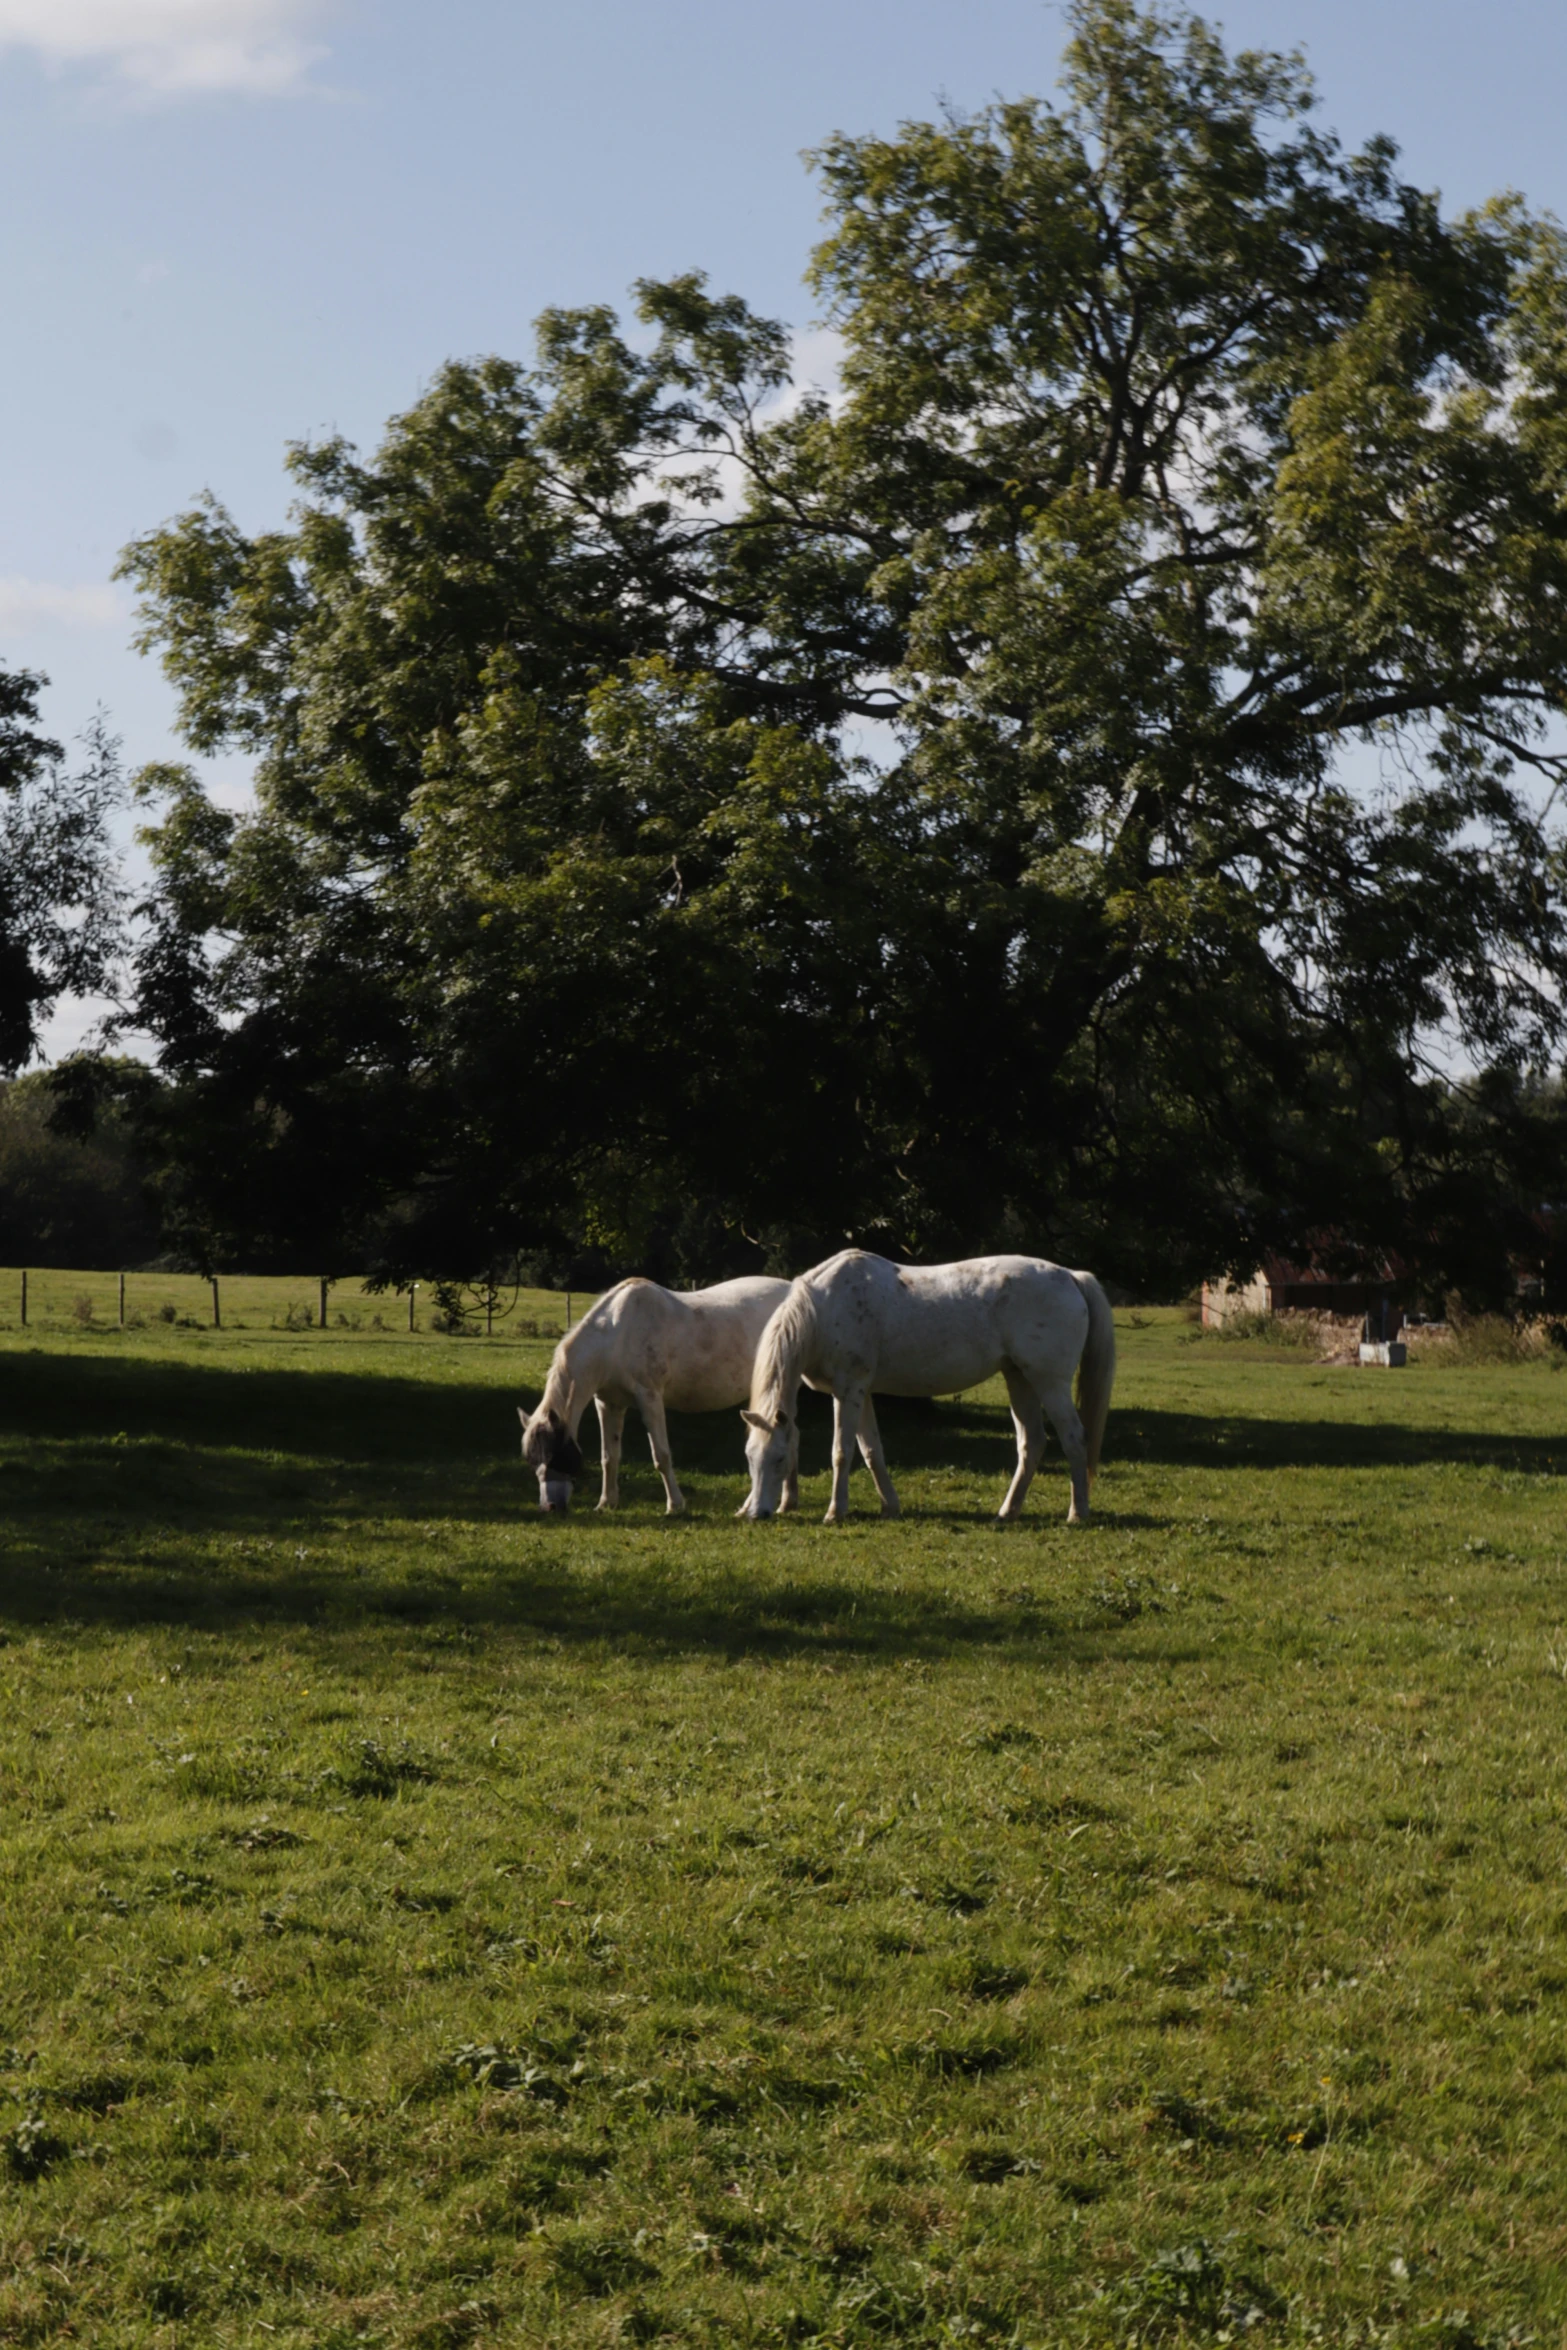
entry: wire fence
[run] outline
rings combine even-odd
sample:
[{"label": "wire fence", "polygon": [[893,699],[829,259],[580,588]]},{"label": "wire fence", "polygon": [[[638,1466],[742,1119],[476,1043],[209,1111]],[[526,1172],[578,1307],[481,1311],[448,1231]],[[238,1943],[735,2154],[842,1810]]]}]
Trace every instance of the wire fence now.
[{"label": "wire fence", "polygon": [[328,1282],[301,1276],[200,1275],[159,1271],[124,1272],[0,1267],[0,1332],[30,1328],[49,1332],[171,1328],[358,1334],[365,1337],[452,1334],[487,1336],[491,1343],[560,1338],[569,1318],[590,1302],[583,1294],[524,1289],[506,1313],[470,1313],[455,1325],[427,1285],[375,1294],[356,1281]]}]

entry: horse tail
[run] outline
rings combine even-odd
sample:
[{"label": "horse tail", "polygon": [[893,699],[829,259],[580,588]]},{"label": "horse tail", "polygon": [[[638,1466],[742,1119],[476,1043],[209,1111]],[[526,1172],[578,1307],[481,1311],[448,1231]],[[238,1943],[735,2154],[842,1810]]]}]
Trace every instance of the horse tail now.
[{"label": "horse tail", "polygon": [[797,1277],[767,1323],[758,1342],[751,1383],[751,1409],[772,1417],[781,1407],[784,1394],[798,1385],[801,1354],[816,1325],[816,1302],[806,1280]]},{"label": "horse tail", "polygon": [[1116,1370],[1116,1348],[1112,1309],[1103,1289],[1091,1273],[1076,1270],[1072,1276],[1078,1284],[1088,1310],[1090,1328],[1078,1368],[1076,1405],[1084,1428],[1089,1476],[1097,1473]]}]

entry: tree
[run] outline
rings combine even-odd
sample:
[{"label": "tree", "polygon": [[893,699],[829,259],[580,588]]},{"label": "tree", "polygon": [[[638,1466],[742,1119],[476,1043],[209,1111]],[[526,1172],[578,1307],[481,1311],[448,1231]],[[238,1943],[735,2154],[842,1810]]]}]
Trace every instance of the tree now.
[{"label": "tree", "polygon": [[499,1237],[568,1224],[640,1248],[697,1203],[739,1229],[925,1253],[1015,1238],[1149,1284],[1282,1247],[1389,1244],[1438,1271],[1495,1281],[1507,1234],[1490,1173],[1560,1048],[1567,960],[1552,728],[1567,681],[1567,242],[1513,198],[1456,221],[1398,178],[1388,142],[1349,158],[1318,128],[1298,60],[1226,52],[1201,20],[1111,0],[1078,0],[1060,108],[1026,100],[821,151],[831,226],[813,280],[845,343],[842,396],[784,403],[786,335],[693,277],[638,289],[651,347],[635,350],[606,310],[547,315],[536,368],[450,367],[368,466],[337,442],[293,455],[304,498],[292,532],[248,540],[212,505],[139,542],[126,557],[199,750],[238,740],[261,752],[259,813],[233,824],[182,774],[154,848],[165,880],[143,1002],[196,1099],[241,1105],[275,1147],[356,1114],[372,1145],[326,1182],[376,1248],[478,1261]]},{"label": "tree", "polygon": [[120,946],[122,905],[107,822],[120,790],[117,746],[99,721],[88,729],[81,771],[69,774],[60,745],[37,732],[38,694],[46,680],[28,671],[0,669],[0,1069],[14,1073],[37,1050],[38,1026],[63,993],[93,993],[107,985]]},{"label": "tree", "polygon": [[136,1267],[157,1254],[160,1236],[135,1138],[135,1122],[110,1095],[117,1082],[141,1096],[150,1090],[147,1071],[100,1060],[92,1069],[97,1113],[86,1132],[69,1114],[69,1096],[62,1102],[59,1071],[34,1071],[0,1089],[0,1260],[7,1264],[79,1268]]}]

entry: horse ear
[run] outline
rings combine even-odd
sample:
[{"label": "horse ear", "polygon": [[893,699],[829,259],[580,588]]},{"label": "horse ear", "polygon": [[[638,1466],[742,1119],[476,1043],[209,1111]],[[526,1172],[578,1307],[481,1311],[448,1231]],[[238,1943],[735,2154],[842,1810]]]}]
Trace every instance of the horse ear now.
[{"label": "horse ear", "polygon": [[780,1410],[773,1424],[774,1431],[780,1430],[788,1426],[788,1414]]},{"label": "horse ear", "polygon": [[746,1424],[764,1434],[769,1434],[773,1431],[766,1419],[748,1409],[742,1408],[739,1415]]},{"label": "horse ear", "polygon": [[529,1416],[525,1408],[519,1405],[517,1409],[519,1420],[525,1429],[528,1424]]}]

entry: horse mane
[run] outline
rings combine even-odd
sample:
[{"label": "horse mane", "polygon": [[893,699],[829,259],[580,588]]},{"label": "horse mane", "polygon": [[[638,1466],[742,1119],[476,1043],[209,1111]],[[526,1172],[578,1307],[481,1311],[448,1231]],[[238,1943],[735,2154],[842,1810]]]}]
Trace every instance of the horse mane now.
[{"label": "horse mane", "polygon": [[544,1390],[540,1399],[539,1410],[553,1409],[564,1414],[573,1381],[573,1341],[578,1347],[591,1333],[590,1326],[601,1309],[627,1283],[621,1283],[591,1304],[577,1322],[564,1331],[553,1352]]},{"label": "horse mane", "polygon": [[626,1291],[633,1288],[656,1287],[639,1276],[629,1276],[613,1286],[592,1302],[573,1325],[564,1332],[553,1353],[539,1410],[554,1409],[564,1416],[576,1373],[576,1355],[600,1335],[606,1310]]},{"label": "horse mane", "polygon": [[764,1329],[754,1362],[751,1392],[751,1409],[772,1417],[781,1409],[785,1391],[798,1388],[801,1355],[816,1326],[816,1301],[805,1279],[797,1277]]}]

